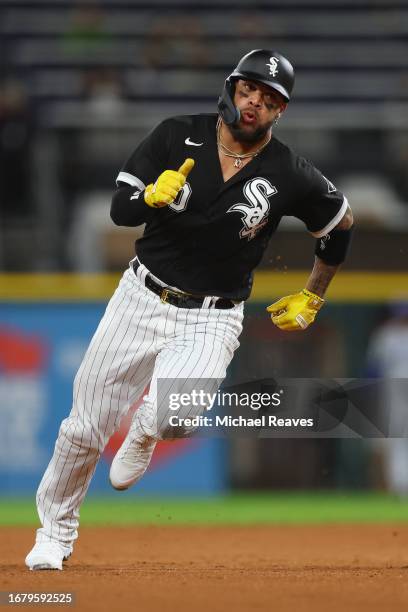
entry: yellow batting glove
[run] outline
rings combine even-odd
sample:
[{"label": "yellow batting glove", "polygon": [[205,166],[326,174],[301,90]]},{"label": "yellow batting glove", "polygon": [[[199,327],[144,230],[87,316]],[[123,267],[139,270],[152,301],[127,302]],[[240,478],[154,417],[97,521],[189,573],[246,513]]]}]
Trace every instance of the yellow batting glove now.
[{"label": "yellow batting glove", "polygon": [[177,171],[166,170],[159,176],[155,183],[150,184],[145,188],[144,199],[147,205],[154,208],[160,208],[168,205],[173,202],[184,185],[187,177],[194,165],[194,160],[188,157]]},{"label": "yellow batting glove", "polygon": [[267,307],[267,311],[271,314],[271,319],[274,324],[281,329],[287,331],[305,330],[314,320],[318,312],[324,304],[324,300],[315,294],[303,288],[303,290],[296,294],[287,296],[282,298],[273,304]]}]

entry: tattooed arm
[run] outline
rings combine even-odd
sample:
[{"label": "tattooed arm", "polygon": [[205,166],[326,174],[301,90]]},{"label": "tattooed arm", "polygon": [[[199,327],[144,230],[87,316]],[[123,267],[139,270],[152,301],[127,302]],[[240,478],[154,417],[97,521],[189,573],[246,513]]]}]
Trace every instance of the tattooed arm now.
[{"label": "tattooed arm", "polygon": [[325,263],[320,258],[316,256],[313,268],[306,285],[306,289],[322,298],[323,298],[326,291],[332,279],[335,275],[340,266],[332,266]]},{"label": "tattooed arm", "polygon": [[[327,263],[320,257],[316,255],[314,266],[305,289],[297,294],[287,296],[282,298],[273,304],[267,307],[267,311],[270,313],[272,322],[281,329],[287,331],[295,331],[307,328],[314,320],[318,312],[324,303],[323,297],[328,286],[340,266]],[[349,234],[353,224],[353,216],[350,208],[348,208],[340,223],[334,228],[333,232],[338,231],[339,236],[334,238],[334,245],[339,244],[338,239],[344,242],[344,237],[340,236],[340,233]],[[330,257],[324,255],[329,261],[333,261],[333,248]],[[342,261],[342,257],[335,257],[334,261]]]}]

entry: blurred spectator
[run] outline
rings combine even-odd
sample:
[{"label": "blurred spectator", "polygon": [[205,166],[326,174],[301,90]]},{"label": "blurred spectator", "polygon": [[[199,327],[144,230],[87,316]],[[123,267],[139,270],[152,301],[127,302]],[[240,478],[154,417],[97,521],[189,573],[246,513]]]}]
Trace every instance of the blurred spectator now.
[{"label": "blurred spectator", "polygon": [[25,215],[33,210],[33,200],[31,190],[30,164],[33,126],[29,104],[23,84],[14,80],[4,81],[0,86],[0,197],[2,214],[9,217]]},{"label": "blurred spectator", "polygon": [[403,199],[408,211],[408,130],[389,130],[384,133],[386,143],[387,171],[396,188],[399,196]]},{"label": "blurred spectator", "polygon": [[84,82],[84,88],[87,105],[86,111],[97,117],[101,120],[110,120],[120,115],[123,110],[123,97],[122,84],[118,74],[115,70],[107,68],[96,68],[85,73]]},{"label": "blurred spectator", "polygon": [[82,55],[92,54],[97,53],[102,50],[109,49],[113,41],[109,33],[105,28],[105,15],[102,8],[95,3],[91,5],[79,6],[72,13],[71,19],[63,38],[63,48],[66,53]]},{"label": "blurred spectator", "polygon": [[205,41],[200,22],[196,17],[179,14],[180,15],[168,16],[154,21],[147,36],[143,56],[145,65],[153,70],[160,70],[169,65],[180,65],[199,68],[209,66],[209,49]]},{"label": "blurred spectator", "polygon": [[[265,19],[263,15],[257,11],[245,11],[239,13],[237,20],[236,27],[237,39],[242,42],[242,46],[244,54],[249,49],[255,36],[258,39],[263,38],[271,40],[275,35],[282,36],[281,24],[275,31],[271,31],[270,24]],[[237,58],[239,60],[240,52],[237,48]],[[261,46],[257,44],[251,46]]]},{"label": "blurred spectator", "polygon": [[109,270],[123,270],[134,256],[133,241],[139,238],[143,233],[143,226],[128,228],[115,226],[111,221],[109,212],[112,192],[108,191],[92,191],[81,197],[75,203],[72,224],[69,234],[68,247],[68,258],[73,270],[83,272],[101,272]]},{"label": "blurred spectator", "polygon": [[111,189],[114,182],[114,178],[118,165],[122,163],[124,154],[121,149],[117,151],[120,135],[114,130],[115,122],[122,116],[124,101],[122,95],[122,84],[115,70],[104,68],[95,68],[84,73],[84,102],[81,108],[82,125],[78,129],[63,130],[59,135],[60,158],[59,177],[65,201],[64,210],[64,221],[65,227],[69,226],[77,204],[85,194],[94,190],[105,189]]},{"label": "blurred spectator", "polygon": [[384,440],[384,444],[377,445],[382,449],[386,485],[389,490],[398,495],[408,495],[408,398],[406,393],[408,374],[408,302],[397,302],[391,307],[389,319],[372,335],[368,351],[368,374],[372,377],[380,376],[386,378],[382,403],[386,416],[390,418],[390,432],[399,432],[400,438],[392,438]]},{"label": "blurred spectator", "polygon": [[204,37],[199,20],[192,16],[176,15],[158,19],[153,22],[150,30],[147,34],[142,54],[142,61],[145,66],[144,75],[138,77],[139,93],[144,95],[149,94],[165,93],[169,89],[166,68],[171,67],[182,68],[171,73],[172,90],[177,79],[176,89],[181,96],[186,89],[191,91],[192,85],[196,79],[198,93],[200,89],[200,79],[202,70],[209,67],[210,58],[209,49]]},{"label": "blurred spectator", "polygon": [[408,207],[399,199],[392,186],[386,179],[377,174],[349,174],[342,177],[336,184],[347,196],[353,209],[353,214],[358,227],[367,226],[381,227],[400,230],[408,227]]}]

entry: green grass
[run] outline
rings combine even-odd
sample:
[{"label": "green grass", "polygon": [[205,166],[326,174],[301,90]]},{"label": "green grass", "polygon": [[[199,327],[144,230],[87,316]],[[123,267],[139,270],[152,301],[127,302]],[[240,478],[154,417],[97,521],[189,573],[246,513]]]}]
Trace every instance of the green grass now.
[{"label": "green grass", "polygon": [[[89,498],[84,504],[81,510],[81,525],[132,525],[221,524],[247,525],[252,524],[293,524],[403,522],[408,521],[408,500],[402,500],[384,494],[364,493],[288,493],[258,494],[237,494],[208,499],[196,499],[140,498],[124,494],[106,498]],[[0,498],[0,525],[34,525],[38,524],[34,500]]]}]

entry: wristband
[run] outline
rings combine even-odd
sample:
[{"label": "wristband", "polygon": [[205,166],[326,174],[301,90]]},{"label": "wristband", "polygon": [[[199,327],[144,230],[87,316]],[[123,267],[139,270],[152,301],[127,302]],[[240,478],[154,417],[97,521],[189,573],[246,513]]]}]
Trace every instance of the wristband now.
[{"label": "wristband", "polygon": [[346,258],[350,244],[354,228],[353,225],[350,229],[340,230],[335,229],[316,241],[315,255],[327,264],[335,266],[340,265]]}]

